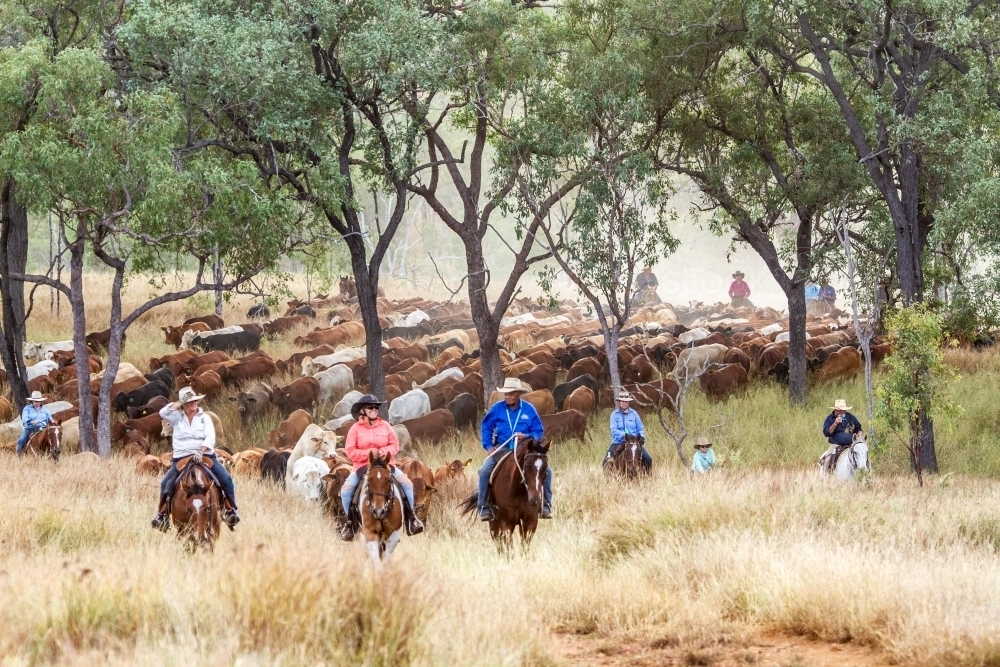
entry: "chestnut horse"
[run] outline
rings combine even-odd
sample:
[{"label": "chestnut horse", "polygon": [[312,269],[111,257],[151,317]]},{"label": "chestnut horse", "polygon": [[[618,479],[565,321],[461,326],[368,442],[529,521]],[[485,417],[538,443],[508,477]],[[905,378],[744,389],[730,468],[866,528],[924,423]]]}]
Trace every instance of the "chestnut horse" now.
[{"label": "chestnut horse", "polygon": [[179,460],[177,465],[181,472],[177,480],[171,504],[171,514],[174,524],[178,531],[178,538],[187,537],[191,552],[200,546],[209,551],[214,551],[214,543],[221,531],[221,492],[209,470],[212,464],[211,460],[196,455]]},{"label": "chestnut horse", "polygon": [[[495,519],[489,522],[491,536],[502,546],[510,548],[515,528],[519,529],[523,542],[529,543],[537,527],[543,500],[543,485],[548,466],[547,457],[551,443],[548,439],[538,443],[533,438],[524,438],[519,443],[513,456],[507,456],[497,467],[493,476],[492,491]],[[473,493],[460,504],[463,514],[474,513],[477,508],[477,493]]]},{"label": "chestnut horse", "polygon": [[628,480],[635,480],[638,476],[650,474],[651,470],[644,465],[642,459],[643,445],[638,435],[626,434],[624,442],[616,447],[612,452],[612,458],[604,464],[605,470],[619,475]]},{"label": "chestnut horse", "polygon": [[384,457],[376,450],[370,450],[368,468],[357,492],[360,500],[358,504],[361,516],[361,528],[360,533],[363,544],[373,564],[377,566],[389,558],[398,544],[403,532],[403,502],[398,486],[393,483],[388,457]]},{"label": "chestnut horse", "polygon": [[57,463],[61,454],[61,444],[63,428],[57,421],[49,424],[46,428],[37,432],[30,437],[27,444],[27,449],[39,456],[49,454]]}]

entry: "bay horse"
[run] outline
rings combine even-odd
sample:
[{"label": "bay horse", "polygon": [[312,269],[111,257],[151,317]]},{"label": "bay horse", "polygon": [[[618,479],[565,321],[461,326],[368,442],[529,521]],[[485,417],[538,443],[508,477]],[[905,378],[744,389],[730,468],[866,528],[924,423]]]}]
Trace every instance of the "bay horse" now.
[{"label": "bay horse", "polygon": [[388,456],[383,456],[376,450],[369,450],[368,468],[357,491],[359,500],[358,505],[361,518],[361,540],[373,564],[377,566],[389,558],[398,544],[403,534],[403,501],[399,487],[393,483]]},{"label": "bay horse", "polygon": [[339,283],[339,291],[342,296],[349,298],[356,298],[358,294],[357,291],[357,287],[354,278],[347,276],[341,276]]},{"label": "bay horse", "polygon": [[57,422],[53,422],[46,426],[46,428],[37,432],[30,437],[27,444],[27,449],[33,452],[37,456],[50,455],[57,463],[61,454],[61,445],[63,430],[61,424]]},{"label": "bay horse", "polygon": [[[531,437],[521,439],[513,455],[508,455],[497,465],[492,482],[492,493],[494,504],[494,520],[489,522],[491,536],[500,545],[509,549],[512,544],[513,534],[517,528],[524,543],[529,544],[537,527],[544,497],[543,486],[548,466],[547,457],[551,444],[549,440],[537,442]],[[477,495],[475,491],[461,503],[462,515],[477,511]]]},{"label": "bay horse", "polygon": [[612,452],[612,457],[603,465],[606,471],[617,474],[630,481],[635,479],[641,475],[649,475],[652,469],[645,466],[642,460],[643,447],[642,440],[639,435],[626,434],[624,443],[616,447]]},{"label": "bay horse", "polygon": [[210,552],[214,550],[214,544],[221,531],[221,491],[209,471],[212,464],[210,459],[196,455],[179,460],[177,466],[180,472],[173,495],[170,509],[173,522],[178,532],[178,538],[187,537],[190,551],[200,547]]}]

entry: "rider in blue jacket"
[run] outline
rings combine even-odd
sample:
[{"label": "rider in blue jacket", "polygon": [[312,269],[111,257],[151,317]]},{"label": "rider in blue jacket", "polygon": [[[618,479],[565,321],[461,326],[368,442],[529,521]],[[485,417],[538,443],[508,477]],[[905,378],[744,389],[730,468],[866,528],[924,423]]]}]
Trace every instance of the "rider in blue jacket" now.
[{"label": "rider in blue jacket", "polygon": [[[486,499],[490,476],[497,464],[498,458],[494,454],[516,446],[516,440],[528,436],[539,442],[543,436],[544,428],[537,412],[533,405],[521,399],[521,394],[531,390],[518,379],[506,379],[503,387],[497,390],[504,393],[504,400],[493,405],[484,417],[482,424],[482,445],[488,454],[479,472],[478,506],[480,519],[484,521],[494,520],[492,509],[486,505]],[[544,483],[544,501],[540,517],[544,519],[551,518],[552,493],[551,489],[552,469],[548,467]]]},{"label": "rider in blue jacket", "polygon": [[42,406],[45,400],[41,393],[36,390],[30,395],[28,404],[24,408],[21,416],[23,431],[17,442],[16,450],[17,456],[22,456],[29,440],[32,435],[46,428],[52,420],[51,414]]},{"label": "rider in blue jacket", "polygon": [[[630,393],[622,390],[617,397],[619,408],[611,412],[610,419],[611,442],[602,465],[606,463],[612,458],[614,449],[625,442],[626,435],[639,435],[644,446],[645,438],[645,431],[639,414],[628,405],[635,399]],[[651,469],[652,459],[643,446],[642,453],[643,468]]]}]

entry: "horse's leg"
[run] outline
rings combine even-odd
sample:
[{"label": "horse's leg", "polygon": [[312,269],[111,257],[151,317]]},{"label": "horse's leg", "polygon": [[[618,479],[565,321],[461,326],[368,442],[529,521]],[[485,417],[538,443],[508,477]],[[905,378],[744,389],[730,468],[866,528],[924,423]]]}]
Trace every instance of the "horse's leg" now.
[{"label": "horse's leg", "polygon": [[361,532],[362,543],[373,565],[379,566],[381,562],[380,557],[381,545],[379,539],[369,540],[364,531]]},{"label": "horse's leg", "polygon": [[383,556],[383,560],[388,560],[399,543],[403,533],[402,526],[391,533],[385,543]]}]

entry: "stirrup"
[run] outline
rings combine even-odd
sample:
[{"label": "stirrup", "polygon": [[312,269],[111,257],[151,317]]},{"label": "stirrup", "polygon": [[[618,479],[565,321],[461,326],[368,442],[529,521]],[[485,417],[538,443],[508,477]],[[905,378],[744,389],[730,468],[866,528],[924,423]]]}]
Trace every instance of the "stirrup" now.
[{"label": "stirrup", "polygon": [[153,528],[162,532],[166,532],[169,528],[169,516],[164,513],[157,513],[157,514],[150,523]]},{"label": "stirrup", "polygon": [[408,536],[413,536],[421,533],[424,531],[425,527],[421,520],[415,515],[411,515],[406,526]]},{"label": "stirrup", "polygon": [[495,516],[491,508],[487,506],[485,506],[479,509],[479,519],[482,521],[491,521],[495,520]]},{"label": "stirrup", "polygon": [[223,515],[223,520],[227,527],[233,532],[234,528],[241,520],[237,513],[235,508],[230,507],[224,510]]},{"label": "stirrup", "polygon": [[355,538],[355,533],[354,528],[350,521],[347,521],[341,528],[339,532],[340,538],[344,541],[351,541]]},{"label": "stirrup", "polygon": [[542,509],[539,516],[542,519],[552,519],[552,514],[551,507],[543,505]]}]

